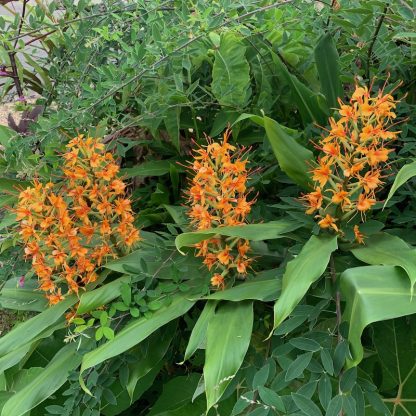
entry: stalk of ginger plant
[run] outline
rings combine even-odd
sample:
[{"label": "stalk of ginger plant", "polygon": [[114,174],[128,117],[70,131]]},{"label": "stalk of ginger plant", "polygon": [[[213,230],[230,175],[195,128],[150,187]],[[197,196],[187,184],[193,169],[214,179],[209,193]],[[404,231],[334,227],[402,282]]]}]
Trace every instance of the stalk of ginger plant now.
[{"label": "stalk of ginger plant", "polygon": [[96,270],[110,257],[117,257],[119,248],[124,247],[127,251],[140,239],[139,232],[133,224],[134,219],[130,199],[126,197],[126,184],[116,176],[119,170],[111,153],[106,153],[104,147],[100,140],[80,135],[69,142],[67,151],[63,156],[63,179],[57,183],[43,184],[35,179],[32,186],[20,192],[18,204],[15,212],[20,223],[20,234],[24,244],[26,257],[32,259],[32,267],[40,282],[40,290],[44,291],[51,305],[55,304],[64,299],[67,294],[74,293],[78,295],[80,288],[84,289],[88,283],[94,282],[97,278]]},{"label": "stalk of ginger plant", "polygon": [[[311,174],[315,184],[315,190],[302,196],[307,206],[306,214],[316,214],[320,228],[331,229],[342,234],[342,226],[355,215],[360,213],[361,221],[365,222],[365,215],[376,203],[376,192],[382,188],[383,170],[386,166],[390,154],[393,150],[390,146],[400,132],[389,130],[396,115],[393,111],[397,103],[391,94],[384,94],[382,89],[375,97],[371,97],[370,93],[367,88],[357,86],[352,96],[349,104],[344,104],[340,99],[339,119],[330,118],[330,128],[327,133],[319,142],[317,147],[321,152]],[[355,240],[359,243],[363,243],[364,237],[358,225],[354,225]]]},{"label": "stalk of ginger plant", "polygon": [[[222,142],[218,143],[208,138],[208,144],[195,150],[190,168],[192,176],[187,194],[190,207],[188,215],[195,230],[203,230],[220,227],[241,225],[246,223],[246,218],[250,211],[254,200],[248,201],[247,181],[249,173],[246,166],[248,161],[243,158],[244,148],[238,149],[228,142],[231,131],[227,130],[224,134]],[[235,273],[241,277],[245,276],[252,261],[248,256],[250,248],[249,241],[245,239],[230,237],[217,236],[194,245],[197,249],[196,256],[204,258],[203,262],[209,270],[215,270],[210,282],[215,288],[225,288],[225,277],[231,277]]]}]

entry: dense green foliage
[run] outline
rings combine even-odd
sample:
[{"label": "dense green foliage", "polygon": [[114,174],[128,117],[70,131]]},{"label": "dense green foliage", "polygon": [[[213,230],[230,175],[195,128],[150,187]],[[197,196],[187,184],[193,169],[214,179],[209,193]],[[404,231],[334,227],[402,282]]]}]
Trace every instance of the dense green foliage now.
[{"label": "dense green foliage", "polygon": [[[73,416],[148,415],[152,416],[247,415],[410,415],[416,413],[414,392],[416,301],[412,292],[416,277],[415,199],[416,153],[416,83],[414,13],[411,1],[355,0],[326,2],[295,0],[272,3],[264,1],[104,1],[97,5],[66,0],[28,6],[23,20],[19,14],[0,17],[0,63],[10,66],[10,51],[15,51],[23,93],[38,92],[42,114],[24,133],[0,128],[0,205],[5,208],[0,224],[1,239],[0,306],[32,314],[0,338],[0,416],[69,415]],[[100,278],[79,294],[50,307],[37,289],[37,279],[24,257],[14,214],[6,209],[16,203],[18,191],[33,179],[58,181],[62,174],[61,155],[71,137],[87,132],[102,139],[120,163],[122,176],[127,179],[143,240],[134,252],[105,264],[99,271]],[[337,98],[348,101],[357,84],[377,91],[387,82],[385,90],[402,99],[397,108],[399,137],[395,140],[377,203],[366,215],[364,246],[352,243],[350,238],[319,228],[298,198],[311,186],[310,165],[320,151],[314,147],[338,104]],[[205,133],[215,140],[229,126],[232,130],[232,144],[249,147],[246,154],[251,172],[249,186],[257,199],[249,215],[249,224],[194,232],[186,215],[187,164],[193,147],[206,144]],[[195,254],[194,244],[214,237],[250,239],[254,261],[248,277],[218,291],[210,286],[211,274]],[[43,58],[33,57],[29,40],[38,37],[47,53]],[[1,93],[14,93],[13,79],[5,75]],[[67,324],[64,315],[71,309],[78,315]]]}]

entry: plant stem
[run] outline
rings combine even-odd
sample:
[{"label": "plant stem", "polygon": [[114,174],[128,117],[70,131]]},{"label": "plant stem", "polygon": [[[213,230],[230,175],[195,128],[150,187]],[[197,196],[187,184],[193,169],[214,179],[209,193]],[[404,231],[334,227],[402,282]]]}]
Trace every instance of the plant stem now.
[{"label": "plant stem", "polygon": [[[330,259],[330,272],[331,278],[335,292],[335,296],[334,298],[336,306],[336,315],[337,337],[337,342],[338,344],[342,342],[343,338],[340,332],[340,326],[342,319],[341,305],[340,296],[340,291],[339,291],[336,273],[335,263],[333,254],[331,254]],[[338,386],[339,394],[343,393],[342,392],[340,386],[340,380],[342,376],[342,370],[340,371],[338,382]],[[343,410],[341,410],[337,416],[344,416]]]},{"label": "plant stem", "polygon": [[373,36],[367,55],[367,64],[365,76],[368,82],[369,84],[370,82],[370,68],[373,50],[376,41],[383,22],[386,16],[389,7],[389,3],[388,2],[385,6],[383,11],[380,17]]}]

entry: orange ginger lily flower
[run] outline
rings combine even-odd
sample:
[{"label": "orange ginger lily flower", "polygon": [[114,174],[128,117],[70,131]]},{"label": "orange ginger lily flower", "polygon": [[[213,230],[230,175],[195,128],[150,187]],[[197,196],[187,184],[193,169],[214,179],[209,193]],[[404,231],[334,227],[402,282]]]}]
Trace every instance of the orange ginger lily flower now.
[{"label": "orange ginger lily flower", "polygon": [[337,219],[328,214],[325,214],[327,215],[318,222],[318,223],[320,227],[324,229],[328,228],[332,228],[336,231],[338,232],[339,230],[336,224]]}]

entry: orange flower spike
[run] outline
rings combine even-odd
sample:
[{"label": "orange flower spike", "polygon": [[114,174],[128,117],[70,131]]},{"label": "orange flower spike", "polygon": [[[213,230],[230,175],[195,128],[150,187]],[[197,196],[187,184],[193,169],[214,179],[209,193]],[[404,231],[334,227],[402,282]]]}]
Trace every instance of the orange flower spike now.
[{"label": "orange flower spike", "polygon": [[336,224],[337,219],[328,214],[326,214],[326,216],[319,221],[318,224],[320,227],[324,229],[331,228],[338,232],[339,230]]},{"label": "orange flower spike", "polygon": [[379,164],[380,162],[384,162],[388,161],[389,153],[393,151],[393,149],[387,149],[383,147],[382,147],[377,149],[378,148],[368,150],[365,154],[368,159],[371,166],[375,166]]},{"label": "orange flower spike", "polygon": [[336,191],[332,189],[328,190],[333,193],[333,195],[331,199],[332,202],[336,204],[341,204],[342,210],[346,206],[351,206],[351,202],[349,198],[349,192],[343,189],[342,185],[338,184],[338,188]]}]

